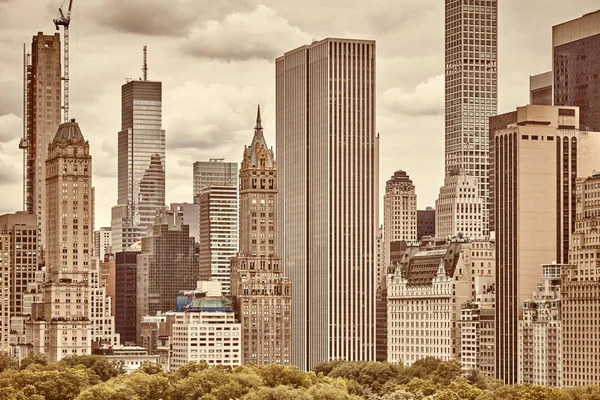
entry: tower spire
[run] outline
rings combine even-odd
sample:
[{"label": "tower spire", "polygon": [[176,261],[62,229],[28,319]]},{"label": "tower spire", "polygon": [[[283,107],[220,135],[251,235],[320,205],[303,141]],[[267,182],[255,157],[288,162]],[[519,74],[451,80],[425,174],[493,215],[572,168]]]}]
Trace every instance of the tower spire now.
[{"label": "tower spire", "polygon": [[256,123],[255,129],[262,129],[261,121],[260,110],[260,105],[259,103],[258,107]]},{"label": "tower spire", "polygon": [[143,47],[143,65],[142,69],[143,75],[143,81],[147,81],[148,72],[147,59],[147,47],[145,44]]}]

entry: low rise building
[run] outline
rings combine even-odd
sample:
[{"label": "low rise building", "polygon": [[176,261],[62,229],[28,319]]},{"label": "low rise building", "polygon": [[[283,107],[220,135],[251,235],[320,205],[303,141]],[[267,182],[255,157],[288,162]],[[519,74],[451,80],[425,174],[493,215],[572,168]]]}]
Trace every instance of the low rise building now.
[{"label": "low rise building", "polygon": [[107,359],[112,362],[121,364],[127,373],[130,373],[136,370],[145,362],[155,363],[159,363],[159,355],[150,355],[145,348],[138,346],[133,346],[117,345],[115,346],[105,346],[94,351],[95,354],[103,355]]}]

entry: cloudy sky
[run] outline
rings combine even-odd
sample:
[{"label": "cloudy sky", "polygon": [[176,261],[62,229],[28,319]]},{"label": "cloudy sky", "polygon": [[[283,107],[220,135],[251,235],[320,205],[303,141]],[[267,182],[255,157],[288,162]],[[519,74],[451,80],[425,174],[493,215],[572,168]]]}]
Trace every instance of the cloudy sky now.
[{"label": "cloudy sky", "polygon": [[[244,146],[251,141],[257,102],[261,105],[267,141],[275,147],[275,100],[274,59],[286,51],[326,36],[377,40],[377,128],[381,136],[381,186],[395,170],[404,169],[416,184],[419,208],[433,205],[443,178],[443,100],[444,2],[440,0],[302,0],[74,0],[71,27],[71,116],[76,118],[91,145],[94,167],[93,183],[96,188],[96,226],[110,226],[110,208],[116,203],[116,139],[120,124],[120,87],[127,79],[141,77],[142,45],[148,45],[149,79],[163,81],[163,122],[167,135],[167,202],[192,202],[192,163],[217,156],[240,162]],[[29,43],[36,32],[54,33],[53,22],[61,0],[0,0],[0,214],[22,209],[22,152],[17,148],[22,127],[22,43]],[[598,9],[598,0],[500,0],[499,21],[499,112],[506,112],[528,102],[528,77],[551,68],[551,26]]]}]

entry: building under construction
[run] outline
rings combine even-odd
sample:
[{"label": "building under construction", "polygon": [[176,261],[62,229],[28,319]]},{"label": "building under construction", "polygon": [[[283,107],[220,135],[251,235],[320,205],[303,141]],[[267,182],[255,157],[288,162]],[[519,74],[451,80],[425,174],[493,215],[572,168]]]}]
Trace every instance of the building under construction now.
[{"label": "building under construction", "polygon": [[55,134],[61,121],[61,42],[59,32],[49,36],[40,32],[32,38],[31,54],[24,49],[24,86],[23,135],[19,147],[24,150],[23,161],[23,209],[37,215],[37,219],[40,251],[45,242],[45,222],[44,224],[46,189],[45,181],[46,175],[46,161],[48,154],[48,146]]}]

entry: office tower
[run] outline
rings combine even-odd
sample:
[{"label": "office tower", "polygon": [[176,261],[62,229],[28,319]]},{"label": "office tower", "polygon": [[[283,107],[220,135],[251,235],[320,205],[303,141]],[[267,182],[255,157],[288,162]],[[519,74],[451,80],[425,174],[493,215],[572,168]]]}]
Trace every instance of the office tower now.
[{"label": "office tower", "polygon": [[46,161],[46,262],[45,281],[42,287],[42,303],[33,303],[31,317],[27,324],[28,334],[34,353],[44,354],[53,363],[67,356],[90,354],[92,337],[90,317],[90,272],[92,259],[94,203],[92,187],[92,159],[90,155],[89,143],[85,140],[77,123],[72,120],[60,125],[48,149],[48,157]]},{"label": "office tower", "polygon": [[552,30],[553,60],[554,90],[554,105],[575,106],[579,107],[580,125],[580,131],[600,131],[600,81],[598,77],[600,73],[600,9],[573,20],[554,26]]},{"label": "office tower", "polygon": [[111,224],[113,252],[124,251],[131,245],[146,235],[149,227],[153,224],[157,209],[165,205],[165,132],[162,128],[162,82],[139,80],[132,80],[122,86],[122,123],[121,130],[118,134],[118,196],[117,205],[112,208],[112,217]]},{"label": "office tower", "polygon": [[38,256],[43,263],[41,249],[46,245],[46,230],[45,226],[46,218],[46,160],[48,156],[48,146],[53,139],[61,120],[61,45],[59,33],[48,35],[38,32],[37,36],[33,36],[30,55],[25,54],[24,69],[24,136],[21,140],[19,147],[24,150],[25,167],[24,176],[24,210],[37,215],[37,219],[39,239]]},{"label": "office tower", "polygon": [[109,253],[112,253],[112,248],[108,249],[108,246],[111,246],[112,240],[110,227],[101,227],[101,229],[94,232],[94,253],[93,255],[102,261],[104,257],[108,250],[110,250]]},{"label": "office tower", "polygon": [[596,316],[600,305],[600,236],[598,216],[600,212],[600,174],[595,173],[591,176],[578,178],[576,184],[576,220],[569,255],[569,266],[563,268],[561,292],[562,302],[563,336],[563,385],[568,387],[600,384],[600,377],[597,357],[600,352],[598,337],[600,333],[600,319]]},{"label": "office tower", "polygon": [[120,335],[121,344],[132,344],[136,343],[136,298],[136,280],[137,258],[138,252],[126,251],[128,252],[120,252],[115,254],[115,297],[113,301],[115,305],[115,332]]},{"label": "office tower", "polygon": [[426,210],[417,210],[417,240],[421,240],[424,236],[435,237],[435,219],[436,211],[431,207],[426,207]]},{"label": "office tower", "polygon": [[394,241],[409,241],[413,242],[417,240],[417,216],[415,187],[412,181],[405,171],[396,171],[394,174],[386,183],[384,198],[384,231],[383,262],[386,269],[390,262],[389,249],[390,243]]},{"label": "office tower", "polygon": [[553,263],[542,265],[541,279],[531,296],[522,303],[522,320],[518,322],[519,344],[518,349],[519,371],[518,384],[531,384],[558,387],[562,387],[563,362],[561,292],[561,270],[565,265]]},{"label": "office tower", "polygon": [[149,227],[148,236],[142,238],[142,246],[141,253],[137,257],[136,280],[136,317],[138,325],[144,315],[154,315],[159,311],[165,312],[175,308],[176,299],[179,291],[194,288],[199,276],[199,264],[198,255],[195,250],[194,238],[189,236],[189,227],[182,222],[182,218],[177,212],[164,209],[158,209],[154,224]]},{"label": "office tower", "polygon": [[111,305],[110,315],[114,317],[116,312],[115,308],[116,286],[116,264],[114,254],[107,253],[103,260],[97,260],[98,264],[99,280],[100,285],[105,289],[105,296],[110,298],[110,307]]},{"label": "office tower", "polygon": [[522,315],[521,305],[533,292],[539,279],[537,266],[553,260],[560,264],[568,263],[570,235],[575,225],[575,180],[578,175],[589,175],[597,165],[600,149],[600,133],[579,131],[579,113],[577,107],[539,106],[517,107],[517,123],[496,132],[493,145],[495,154],[495,220],[497,277],[496,300],[497,340],[496,347],[496,375],[510,385],[518,380],[517,335],[518,321]]},{"label": "office tower", "polygon": [[210,186],[204,187],[202,193],[195,198],[199,202],[200,228],[200,275],[199,279],[204,280],[215,279],[222,283],[223,294],[230,295],[230,260],[237,254],[238,248],[238,186]]},{"label": "office tower", "polygon": [[377,248],[377,256],[376,307],[376,361],[387,361],[387,293],[386,286],[387,268],[384,264],[383,259],[383,224],[377,230],[376,244]]},{"label": "office tower", "polygon": [[23,315],[23,295],[28,291],[28,284],[35,281],[35,275],[38,270],[37,243],[38,245],[38,228],[36,215],[28,212],[15,212],[17,213],[0,215],[0,234],[6,235],[5,241],[8,245],[8,252],[5,256],[4,262],[8,262],[8,275],[3,274],[3,280],[2,285],[8,285],[9,296],[3,295],[3,299],[9,299],[8,307],[1,307],[10,311],[11,315]]},{"label": "office tower", "polygon": [[198,243],[200,236],[200,208],[198,204],[192,203],[171,203],[170,207],[172,211],[177,211],[181,215],[183,219],[183,223],[189,226],[190,236],[194,237],[195,242]]},{"label": "office tower", "polygon": [[387,281],[388,299],[388,362],[401,362],[405,365],[410,365],[419,360],[428,357],[434,357],[445,361],[458,358],[460,347],[460,325],[461,311],[459,305],[471,299],[471,280],[470,271],[465,262],[461,243],[450,243],[439,246],[408,246],[398,261],[390,270]]},{"label": "office tower", "polygon": [[[488,174],[489,190],[488,205],[487,203],[490,234],[495,230],[495,210],[494,206],[495,196],[495,183],[494,181],[495,177],[493,172],[495,167],[494,164],[494,152],[493,150],[489,152],[489,169],[490,173]],[[489,120],[489,143],[491,143],[493,149],[493,144],[495,140],[495,133],[505,128],[512,124],[516,124],[517,120],[517,112],[515,111],[510,112],[490,117]]]},{"label": "office tower", "polygon": [[238,166],[236,162],[224,162],[224,159],[220,158],[212,158],[207,161],[198,161],[193,164],[193,193],[194,199],[201,194],[204,189],[209,186],[238,186]]},{"label": "office tower", "polygon": [[2,302],[0,305],[0,351],[9,353],[11,338],[11,330],[10,326],[11,318],[11,309],[9,300],[11,296],[11,281],[10,277],[11,273],[11,259],[10,255],[11,251],[11,238],[7,231],[0,230],[0,272],[3,278],[0,282],[0,294],[2,297]]},{"label": "office tower", "polygon": [[276,60],[276,140],[279,170],[278,250],[286,273],[293,283],[293,344],[292,363],[303,369],[310,369],[322,361],[337,359],[353,360],[375,360],[376,235],[379,224],[379,149],[375,126],[376,70],[376,46],[375,41],[328,38],[287,52]]},{"label": "office tower", "polygon": [[[477,195],[484,199],[488,197],[488,118],[497,114],[497,62],[498,34],[497,30],[498,0],[446,0],[445,40],[445,171],[447,176],[456,171],[466,175],[473,176],[478,179],[478,190]],[[483,235],[488,236],[489,227],[487,209],[483,208],[480,213],[483,226]]]},{"label": "office tower", "polygon": [[213,366],[220,365],[234,367],[240,365],[242,361],[242,351],[241,324],[236,320],[232,300],[223,296],[219,288],[215,294],[202,289],[200,281],[199,287],[185,296],[186,304],[177,312],[173,313],[170,342],[172,347],[172,354],[169,365],[169,371],[174,372],[180,367],[191,361],[199,362],[204,361]]},{"label": "office tower", "polygon": [[462,236],[469,238],[480,239],[486,237],[483,211],[487,206],[485,199],[480,194],[480,178],[470,175],[465,175],[455,171],[445,177],[444,184],[440,189],[440,193],[435,205],[436,228],[435,228],[436,236],[440,238]]},{"label": "office tower", "polygon": [[231,261],[231,294],[234,299],[236,314],[241,322],[242,334],[242,363],[260,365],[275,363],[285,365],[290,365],[292,342],[291,308],[292,304],[292,286],[290,280],[284,276],[282,264],[276,249],[278,206],[278,171],[272,148],[268,148],[263,133],[259,107],[253,139],[249,147],[245,147],[240,170],[240,217],[239,252]]},{"label": "office tower", "polygon": [[530,76],[529,82],[530,88],[530,98],[529,105],[553,105],[553,74],[552,70],[547,72]]}]

